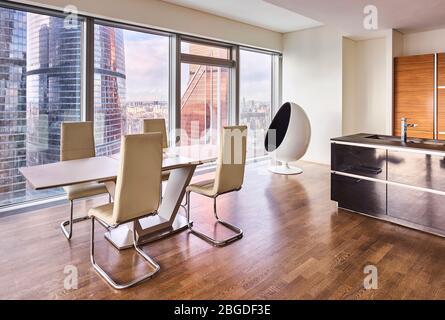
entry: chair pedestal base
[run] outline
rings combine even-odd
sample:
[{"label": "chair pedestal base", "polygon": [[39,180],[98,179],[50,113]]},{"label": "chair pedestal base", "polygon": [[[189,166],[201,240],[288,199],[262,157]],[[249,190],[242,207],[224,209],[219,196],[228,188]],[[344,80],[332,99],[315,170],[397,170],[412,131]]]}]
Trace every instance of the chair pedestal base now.
[{"label": "chair pedestal base", "polygon": [[[187,219],[181,215],[177,215],[172,225],[161,229],[155,230],[151,233],[147,234],[143,236],[138,238],[138,245],[141,245],[155,241],[168,237],[188,229]],[[131,224],[124,224],[117,228],[109,231],[105,233],[105,238],[115,247],[120,250],[128,249],[133,247],[133,233]],[[149,227],[152,222],[154,227],[159,222],[153,220],[156,216],[144,218],[142,222],[145,228]]]},{"label": "chair pedestal base", "polygon": [[297,167],[292,167],[287,163],[282,164],[284,165],[277,166],[273,166],[269,167],[269,171],[270,171],[277,174],[286,175],[295,175],[303,173],[303,170]]}]

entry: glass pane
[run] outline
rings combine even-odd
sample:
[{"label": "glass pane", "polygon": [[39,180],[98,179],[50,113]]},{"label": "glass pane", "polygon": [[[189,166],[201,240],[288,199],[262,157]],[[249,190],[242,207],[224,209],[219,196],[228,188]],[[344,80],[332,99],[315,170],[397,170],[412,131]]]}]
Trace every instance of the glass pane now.
[{"label": "glass pane", "polygon": [[272,56],[268,54],[244,50],[240,50],[240,123],[248,125],[248,157],[255,157],[262,156],[266,154],[264,147],[264,137],[271,120],[272,78]]},{"label": "glass pane", "polygon": [[35,192],[27,183],[18,170],[21,167],[49,163],[59,161],[60,145],[60,122],[65,121],[79,121],[81,113],[80,97],[81,79],[80,65],[81,57],[81,23],[73,23],[65,25],[63,18],[44,15],[27,13],[23,11],[0,8],[0,206],[8,205],[63,194],[62,189]]},{"label": "glass pane", "polygon": [[181,73],[182,77],[181,82],[181,145],[199,144],[217,144],[220,130],[222,126],[227,125],[228,121],[229,68],[200,65],[182,64]]},{"label": "glass pane", "polygon": [[181,41],[181,53],[188,54],[203,56],[210,57],[225,59],[230,59],[230,49],[223,47],[204,45],[191,42]]},{"label": "glass pane", "polygon": [[164,118],[168,121],[169,55],[169,41],[168,37],[99,25],[95,25],[95,80],[94,89],[95,111],[94,119],[95,123],[96,148],[98,155],[106,155],[117,153],[120,148],[120,140],[122,135],[134,133],[141,133],[143,129],[142,120],[148,118]]}]

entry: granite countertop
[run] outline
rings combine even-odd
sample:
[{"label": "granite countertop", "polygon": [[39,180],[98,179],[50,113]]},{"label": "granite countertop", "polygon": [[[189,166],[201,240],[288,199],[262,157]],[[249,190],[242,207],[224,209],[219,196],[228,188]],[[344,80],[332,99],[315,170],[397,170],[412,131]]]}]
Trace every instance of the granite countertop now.
[{"label": "granite countertop", "polygon": [[430,151],[437,152],[441,152],[445,153],[445,140],[434,140],[414,138],[408,138],[408,142],[404,143],[400,140],[400,137],[392,136],[380,135],[365,133],[361,133],[331,139],[332,142],[343,142],[352,143],[373,145],[375,146],[403,148],[412,149],[422,150],[427,152]]}]

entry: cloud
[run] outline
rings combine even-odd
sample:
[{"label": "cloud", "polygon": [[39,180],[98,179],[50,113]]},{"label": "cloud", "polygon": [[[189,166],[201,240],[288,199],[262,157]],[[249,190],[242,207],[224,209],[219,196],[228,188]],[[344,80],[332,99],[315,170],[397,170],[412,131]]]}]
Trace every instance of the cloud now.
[{"label": "cloud", "polygon": [[271,55],[242,50],[240,54],[240,95],[241,101],[244,99],[248,100],[265,101],[270,101],[271,97]]},{"label": "cloud", "polygon": [[126,101],[147,101],[160,100],[167,101],[168,97],[169,61],[169,40],[167,37],[131,31],[124,31],[125,50],[126,80]]}]

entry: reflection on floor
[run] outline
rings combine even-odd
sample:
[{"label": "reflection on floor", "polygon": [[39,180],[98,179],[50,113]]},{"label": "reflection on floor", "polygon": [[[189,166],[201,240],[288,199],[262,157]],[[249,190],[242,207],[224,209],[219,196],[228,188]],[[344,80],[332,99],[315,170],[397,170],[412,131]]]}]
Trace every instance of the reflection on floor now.
[{"label": "reflection on floor", "polygon": [[[0,298],[114,299],[119,298],[144,299],[338,299],[445,298],[444,250],[445,239],[337,209],[336,204],[330,201],[330,182],[329,167],[305,162],[298,163],[305,171],[302,175],[289,177],[270,174],[263,163],[248,166],[244,188],[239,192],[222,196],[218,203],[222,217],[244,229],[244,238],[224,248],[215,248],[186,232],[165,240],[144,246],[145,250],[161,264],[161,271],[155,278],[137,287],[122,291],[112,290],[92,269],[89,259],[89,244],[90,222],[75,225],[73,240],[69,243],[60,232],[59,223],[68,216],[68,204],[0,219]],[[130,250],[120,254],[100,236],[104,231],[97,227],[97,243],[98,261],[118,278],[123,280],[144,272],[147,265]],[[212,233],[213,225],[211,200],[193,194],[192,207],[196,227]],[[378,290],[363,289],[364,267],[372,264],[378,268]],[[78,289],[69,290],[64,289],[64,281],[69,274],[70,266],[76,267],[78,274]],[[77,203],[75,210],[79,215],[92,205],[106,202],[106,197]],[[217,236],[224,236],[221,230],[216,229]],[[198,180],[207,178],[201,175]]]}]

